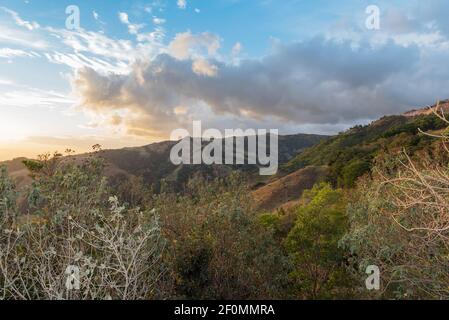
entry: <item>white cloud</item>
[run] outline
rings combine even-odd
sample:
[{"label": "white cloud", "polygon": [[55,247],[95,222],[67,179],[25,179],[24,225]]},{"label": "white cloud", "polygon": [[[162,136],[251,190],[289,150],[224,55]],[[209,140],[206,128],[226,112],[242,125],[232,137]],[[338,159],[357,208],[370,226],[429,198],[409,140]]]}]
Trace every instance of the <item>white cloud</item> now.
[{"label": "white cloud", "polygon": [[165,19],[156,17],[153,17],[153,23],[157,25],[160,25],[165,23],[166,21]]},{"label": "white cloud", "polygon": [[17,25],[25,28],[31,31],[36,29],[40,28],[40,25],[36,22],[32,21],[32,22],[22,19],[17,12],[14,11],[4,7],[0,7],[0,9],[9,14]]},{"label": "white cloud", "polygon": [[208,61],[205,59],[200,58],[193,61],[192,68],[193,72],[199,75],[207,76],[209,77],[213,77],[217,76],[218,71],[218,67],[212,64]]},{"label": "white cloud", "polygon": [[138,41],[141,42],[157,43],[161,43],[165,37],[165,30],[160,27],[156,27],[154,31],[146,33],[140,33],[136,36]]},{"label": "white cloud", "polygon": [[30,30],[29,28],[18,25],[14,19],[9,13],[8,11],[2,10],[0,8],[0,42],[17,45],[30,48],[40,49],[44,49],[48,47],[48,42],[40,36],[40,32],[43,30],[37,29]]},{"label": "white cloud", "polygon": [[178,8],[182,9],[186,9],[187,5],[187,1],[185,0],[177,0],[177,4]]},{"label": "white cloud", "polygon": [[130,40],[118,39],[112,39],[103,33],[83,30],[75,31],[71,31],[64,29],[55,29],[49,28],[48,31],[59,40],[57,46],[50,51],[45,52],[45,55],[51,63],[64,64],[75,70],[84,67],[89,67],[105,73],[109,72],[122,73],[128,72],[133,62],[139,59],[147,59],[159,53],[162,49],[161,41],[165,35],[161,29],[147,34],[141,33],[136,34],[137,44]]},{"label": "white cloud", "polygon": [[131,23],[129,21],[128,14],[124,12],[119,12],[119,18],[120,20],[123,24],[127,24]]},{"label": "white cloud", "polygon": [[129,17],[127,13],[123,12],[119,12],[119,18],[122,23],[128,26],[128,31],[129,33],[134,35],[138,34],[139,30],[146,26],[144,25],[146,24],[134,24],[129,21]]},{"label": "white cloud", "polygon": [[63,29],[52,29],[52,32],[60,37],[61,42],[69,48],[73,49],[76,52],[84,52],[89,54],[101,56],[104,58],[111,58],[119,60],[129,61],[132,60],[131,54],[134,49],[132,42],[128,40],[118,40],[110,38],[101,33],[90,31],[75,31],[75,32]]},{"label": "white cloud", "polygon": [[0,48],[0,58],[4,58],[23,57],[37,57],[40,55],[34,52],[27,52],[23,50],[7,48]]},{"label": "white cloud", "polygon": [[235,44],[232,49],[232,56],[234,56],[234,57],[239,55],[242,49],[242,46],[240,42],[239,42],[235,43]]},{"label": "white cloud", "polygon": [[193,56],[201,56],[205,55],[214,56],[217,52],[221,45],[221,39],[217,35],[210,33],[206,32],[199,34],[193,34],[189,31],[190,32],[181,33],[177,34],[172,42],[168,45],[168,52],[173,56],[179,59],[187,59]]},{"label": "white cloud", "polygon": [[[128,15],[124,12],[119,13],[120,21],[125,22],[129,29],[136,37],[136,41],[126,39],[114,39],[109,37],[103,32],[88,31],[83,29],[77,30],[68,30],[64,28],[42,27],[32,30],[17,25],[10,12],[0,9],[0,43],[11,45],[0,48],[0,58],[29,57],[43,57],[52,63],[65,65],[74,70],[85,67],[89,67],[101,72],[126,73],[134,61],[138,59],[147,59],[161,52],[163,48],[162,42],[165,36],[165,32],[159,25],[150,32],[144,33],[138,32],[140,27],[130,23]],[[33,48],[29,50],[23,48]]]},{"label": "white cloud", "polygon": [[15,85],[14,84],[14,82],[10,80],[6,79],[0,78],[0,85],[7,86]]},{"label": "white cloud", "polygon": [[40,89],[22,86],[17,86],[17,88],[9,90],[2,90],[0,97],[0,105],[5,106],[9,106],[26,108],[45,107],[52,107],[59,106],[62,104],[69,105],[73,105],[76,101],[65,94],[52,91],[42,90]]}]

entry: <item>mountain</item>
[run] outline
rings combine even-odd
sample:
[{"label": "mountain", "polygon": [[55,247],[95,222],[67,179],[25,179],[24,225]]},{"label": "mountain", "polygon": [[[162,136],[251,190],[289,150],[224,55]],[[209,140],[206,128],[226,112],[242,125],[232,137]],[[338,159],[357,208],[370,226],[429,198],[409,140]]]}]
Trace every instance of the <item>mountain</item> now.
[{"label": "mountain", "polygon": [[[124,186],[128,180],[132,183],[138,179],[144,184],[154,186],[157,191],[163,181],[175,191],[181,191],[186,182],[191,178],[198,175],[207,178],[223,177],[235,170],[241,171],[247,178],[253,189],[252,193],[259,209],[268,211],[296,204],[303,191],[310,188],[318,181],[326,180],[339,187],[353,187],[360,176],[370,172],[374,162],[387,155],[397,154],[406,150],[411,157],[424,154],[437,157],[441,150],[437,140],[419,133],[419,129],[435,134],[446,128],[446,124],[435,116],[429,108],[423,108],[410,111],[400,115],[385,116],[365,126],[356,126],[335,136],[326,136],[302,134],[279,136],[279,160],[280,170],[276,176],[259,176],[257,165],[173,165],[170,160],[170,152],[176,141],[166,141],[145,146],[112,150],[103,150],[98,152],[72,156],[65,158],[81,162],[92,156],[104,158],[106,164],[105,173],[113,186]],[[26,158],[20,158],[0,163],[7,166],[10,173],[20,187],[28,185],[31,181],[27,170],[22,162]],[[440,103],[442,110],[449,110],[449,99]]]},{"label": "mountain", "polygon": [[[404,113],[403,115],[409,117],[413,117],[423,115],[430,115],[434,112],[431,110],[437,106],[435,105],[431,107],[429,107],[411,110],[409,111]],[[449,100],[443,100],[445,101],[440,101],[438,106],[439,110],[441,110],[445,112],[449,112]]]},{"label": "mountain", "polygon": [[309,166],[275,180],[253,191],[252,194],[258,209],[266,211],[271,211],[280,207],[287,209],[296,205],[298,202],[304,190],[311,189],[318,181],[324,181],[328,173],[328,168],[324,166],[319,167]]},{"label": "mountain", "polygon": [[26,158],[22,157],[11,160],[2,162],[0,162],[0,166],[6,166],[8,173],[14,180],[18,188],[20,189],[25,186],[31,184],[32,180],[29,176],[29,172],[28,170],[23,163],[23,161],[27,160]]},{"label": "mountain", "polygon": [[[114,150],[105,150],[95,153],[90,153],[66,157],[80,163],[87,158],[94,156],[98,156],[104,159],[106,164],[105,173],[109,178],[113,185],[118,185],[124,181],[137,177],[142,178],[144,183],[148,185],[153,185],[158,188],[162,179],[178,190],[192,177],[196,175],[200,175],[207,178],[211,178],[219,176],[225,176],[232,171],[237,169],[247,174],[251,181],[258,183],[261,178],[256,174],[258,167],[254,165],[174,165],[170,160],[170,152],[172,148],[177,142],[173,141],[165,141],[141,147],[126,148]],[[329,136],[305,134],[297,134],[295,135],[278,136],[279,164],[283,164],[287,162],[299,153],[308,148],[330,137]],[[13,176],[23,184],[29,182],[28,173],[25,167],[22,163],[25,158],[19,158],[13,160],[0,163],[6,165],[11,175]]]},{"label": "mountain", "polygon": [[[108,165],[106,170],[109,176],[114,180],[119,181],[128,175],[142,177],[145,183],[157,186],[162,178],[163,179],[178,189],[192,177],[196,175],[200,175],[204,177],[211,177],[224,176],[228,174],[233,170],[240,170],[247,174],[255,180],[259,179],[258,174],[258,167],[254,165],[174,165],[170,160],[170,152],[172,148],[177,142],[170,141],[166,141],[141,147],[133,148],[126,148],[118,150],[106,150],[99,153],[101,157],[105,159]],[[281,136],[278,137],[279,163],[283,164],[287,162],[299,153],[308,148],[330,137],[327,136],[303,134]]]},{"label": "mountain", "polygon": [[[365,126],[356,126],[338,135],[323,141],[299,154],[282,166],[282,171],[287,174],[309,166],[329,166],[329,179],[335,186],[348,187],[353,187],[358,177],[370,171],[374,161],[388,154],[397,154],[405,151],[412,156],[425,152],[428,156],[438,157],[444,154],[438,140],[420,133],[420,130],[431,133],[437,133],[446,128],[447,124],[433,114],[429,108],[423,108],[400,115],[386,116]],[[447,100],[441,105],[445,108],[449,108],[449,104]]]}]

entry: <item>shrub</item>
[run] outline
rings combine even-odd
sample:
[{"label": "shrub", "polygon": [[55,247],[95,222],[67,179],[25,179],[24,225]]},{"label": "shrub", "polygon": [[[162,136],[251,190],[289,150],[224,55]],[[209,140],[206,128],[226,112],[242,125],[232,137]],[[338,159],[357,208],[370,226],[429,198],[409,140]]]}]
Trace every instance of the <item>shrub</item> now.
[{"label": "shrub", "polygon": [[286,279],[286,262],[279,245],[273,238],[272,232],[263,227],[254,211],[249,191],[239,175],[235,174],[226,179],[217,179],[209,182],[203,179],[192,179],[183,195],[163,194],[155,198],[155,206],[159,208],[163,222],[164,233],[171,245],[166,253],[172,269],[174,297],[201,299],[259,299],[280,298],[284,296]]},{"label": "shrub", "polygon": [[[14,189],[3,171],[0,179],[1,219],[0,250],[0,298],[5,299],[148,299],[162,296],[160,289],[160,281],[165,271],[161,258],[162,252],[165,244],[156,211],[143,212],[138,208],[126,208],[120,205],[117,197],[107,197],[106,179],[102,179],[102,165],[100,160],[90,160],[80,165],[59,162],[56,158],[40,159],[40,165],[31,165],[34,178],[32,211],[25,215],[15,212],[11,216]],[[79,277],[72,278],[68,273],[79,272]],[[78,291],[76,283],[79,278],[80,284]]]},{"label": "shrub", "polygon": [[[442,164],[423,157],[413,162],[405,152],[402,158],[397,158],[391,163],[395,170],[391,170],[386,166],[378,166],[375,171],[376,175],[373,180],[365,180],[359,184],[357,196],[348,209],[351,225],[350,231],[342,241],[353,254],[354,262],[359,268],[360,278],[367,265],[376,265],[381,269],[382,290],[374,293],[375,297],[443,299],[449,299],[449,190],[449,169],[447,162]],[[446,146],[447,136],[439,136],[443,141],[442,147],[449,151]],[[448,123],[444,115],[435,111],[439,119]]]},{"label": "shrub", "polygon": [[323,183],[315,186],[312,190],[304,192],[303,200],[305,204],[299,207],[295,224],[285,240],[285,246],[294,265],[294,270],[289,274],[294,282],[296,295],[300,298],[310,298],[315,299],[320,298],[343,297],[348,293],[349,280],[344,267],[345,258],[344,252],[339,246],[339,241],[347,229],[347,218],[345,212],[345,197],[342,190],[334,190],[330,185]]}]

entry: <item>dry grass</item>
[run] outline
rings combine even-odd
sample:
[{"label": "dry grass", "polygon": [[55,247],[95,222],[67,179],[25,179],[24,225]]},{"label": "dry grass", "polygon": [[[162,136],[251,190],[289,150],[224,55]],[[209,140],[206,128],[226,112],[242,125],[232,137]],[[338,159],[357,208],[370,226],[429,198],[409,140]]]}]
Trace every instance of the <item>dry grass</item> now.
[{"label": "dry grass", "polygon": [[313,188],[312,187],[317,183],[324,180],[327,174],[327,168],[323,166],[324,167],[308,167],[294,172],[284,177],[274,181],[252,192],[252,194],[258,209],[271,211],[279,208],[285,205],[288,207],[294,206],[300,198],[304,190]]}]

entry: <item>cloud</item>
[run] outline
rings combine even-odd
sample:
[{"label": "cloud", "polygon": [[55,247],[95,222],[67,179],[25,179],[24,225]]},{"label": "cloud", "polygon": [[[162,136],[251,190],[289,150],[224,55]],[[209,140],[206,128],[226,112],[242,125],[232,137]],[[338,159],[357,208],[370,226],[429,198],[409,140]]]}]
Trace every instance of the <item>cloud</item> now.
[{"label": "cloud", "polygon": [[218,70],[217,66],[214,65],[205,59],[200,58],[193,61],[192,68],[193,72],[197,74],[198,75],[213,77],[217,76]]},{"label": "cloud", "polygon": [[36,22],[32,21],[32,22],[22,19],[17,12],[14,11],[4,7],[0,7],[0,11],[1,10],[9,14],[10,15],[17,25],[25,28],[31,31],[36,29],[40,28],[40,25]]},{"label": "cloud", "polygon": [[[131,64],[138,59],[146,59],[154,56],[161,51],[163,46],[162,42],[165,36],[165,30],[159,26],[148,32],[140,32],[141,25],[137,25],[130,22],[128,14],[124,12],[119,12],[119,19],[128,26],[128,31],[134,35],[136,39],[117,39],[109,37],[103,32],[88,31],[84,29],[74,30],[68,30],[64,28],[58,28],[41,26],[33,22],[28,22],[20,17],[17,13],[9,9],[0,7],[0,43],[7,44],[0,49],[0,58],[8,58],[21,57],[25,58],[44,57],[51,63],[64,65],[74,70],[85,67],[92,68],[100,72],[106,72],[123,73],[128,72]],[[96,20],[103,24],[97,12],[93,10],[92,14]]]},{"label": "cloud", "polygon": [[187,1],[185,0],[177,0],[177,4],[178,8],[182,9],[186,9],[187,5]]},{"label": "cloud", "polygon": [[165,32],[164,28],[158,27],[156,27],[153,32],[144,33],[140,33],[136,35],[137,40],[140,42],[147,42],[152,44],[156,47],[162,47],[162,44],[161,44],[165,37]]},{"label": "cloud", "polygon": [[14,82],[8,79],[6,79],[0,78],[0,85],[3,86],[9,86],[14,85]]},{"label": "cloud", "polygon": [[100,25],[105,26],[106,24],[101,18],[100,14],[94,10],[92,12],[93,19],[94,18]]},{"label": "cloud", "polygon": [[51,53],[43,53],[49,62],[56,64],[65,65],[75,70],[86,67],[94,68],[96,70],[106,72],[111,72],[122,73],[128,71],[128,66],[125,64],[119,65],[121,64],[111,63],[106,60],[94,57],[89,57],[81,53],[73,54],[75,53],[66,53],[55,51]]},{"label": "cloud", "polygon": [[[243,126],[285,128],[296,132],[301,128],[323,128],[327,132],[339,130],[355,123],[365,122],[383,115],[401,112],[415,106],[431,103],[437,98],[449,97],[449,70],[446,63],[449,47],[443,17],[426,11],[404,12],[392,9],[384,12],[381,31],[374,33],[355,29],[345,37],[338,34],[328,34],[294,43],[283,44],[278,40],[269,53],[259,58],[241,58],[242,46],[238,41],[226,55],[220,56],[221,39],[219,35],[208,32],[199,33],[185,32],[177,34],[171,42],[165,41],[165,32],[162,19],[156,17],[156,9],[149,17],[155,25],[153,30],[144,31],[144,24],[133,24],[127,12],[119,12],[118,17],[134,37],[125,40],[108,37],[105,33],[83,30],[72,31],[41,26],[4,10],[0,20],[0,41],[15,44],[0,50],[0,57],[28,57],[30,47],[50,62],[67,66],[77,72],[73,85],[82,100],[82,108],[90,114],[96,114],[106,124],[126,129],[129,134],[165,138],[173,128],[187,126],[192,119],[201,119],[212,125]],[[16,89],[1,98],[14,104],[29,105],[25,92]],[[39,105],[64,104],[57,97],[32,92]],[[448,6],[443,2],[439,2],[441,11]]]},{"label": "cloud", "polygon": [[119,12],[118,14],[120,21],[124,24],[128,26],[128,31],[129,33],[134,35],[138,34],[139,30],[143,28],[146,25],[142,24],[134,24],[129,21],[129,17],[127,13],[123,12]]},{"label": "cloud", "polygon": [[155,17],[153,17],[153,23],[157,25],[160,25],[165,23],[166,21],[166,20],[161,18]]},{"label": "cloud", "polygon": [[445,0],[433,0],[429,6],[430,3],[421,3],[412,9],[412,14],[416,17],[415,21],[420,25],[420,29],[414,30],[415,32],[419,31],[423,29],[432,29],[436,30],[446,37],[449,37],[449,25],[447,21],[447,14],[449,11],[449,2]]},{"label": "cloud", "polygon": [[102,72],[107,72],[124,73],[129,71],[130,66],[134,61],[154,56],[162,50],[162,46],[161,42],[165,35],[163,29],[156,29],[152,32],[136,34],[137,44],[134,41],[121,39],[113,39],[100,32],[87,31],[83,30],[72,31],[64,29],[58,29],[48,28],[48,32],[60,40],[57,45],[53,50],[45,52],[44,55],[50,62],[58,64],[64,64],[75,70],[84,67],[89,67]]},{"label": "cloud", "polygon": [[180,60],[187,59],[193,56],[200,56],[205,54],[211,56],[215,55],[220,47],[221,40],[217,35],[210,33],[206,32],[198,34],[192,34],[189,30],[189,32],[180,33],[176,35],[174,39],[168,46],[168,52],[173,56]]},{"label": "cloud", "polygon": [[35,22],[30,22],[22,19],[17,12],[11,10],[4,7],[0,7],[0,42],[20,46],[37,49],[45,49],[48,47],[48,43],[39,36],[40,28],[39,24]]},{"label": "cloud", "polygon": [[[415,102],[429,103],[436,97],[449,96],[449,70],[440,71],[442,79],[434,79],[438,62],[442,63],[444,51],[437,55],[424,55],[417,46],[404,47],[391,41],[376,47],[364,41],[355,48],[351,42],[331,41],[319,37],[309,41],[277,46],[272,53],[261,59],[248,59],[240,61],[239,65],[229,64],[212,58],[195,58],[188,54],[190,46],[175,46],[174,57],[168,54],[160,54],[156,58],[135,65],[128,75],[102,75],[90,69],[85,69],[79,73],[75,85],[83,101],[84,109],[103,114],[124,111],[123,122],[130,134],[167,136],[170,130],[186,124],[193,117],[185,117],[187,108],[191,116],[197,116],[204,120],[212,120],[214,116],[239,118],[243,123],[270,121],[276,124],[329,126],[339,127],[343,124],[362,122],[387,114],[393,114],[407,110]],[[185,37],[178,37],[177,42],[185,43]],[[179,112],[179,106],[183,106],[184,112]],[[202,111],[195,113],[201,105]]]},{"label": "cloud", "polygon": [[0,106],[9,106],[25,108],[48,107],[53,107],[56,105],[64,105],[69,106],[74,104],[75,100],[62,93],[52,91],[42,90],[35,88],[25,87],[23,86],[19,88],[13,88],[9,90],[2,90],[0,97]]},{"label": "cloud", "polygon": [[120,40],[112,39],[100,33],[88,31],[84,31],[74,32],[66,30],[55,30],[55,33],[62,37],[62,43],[75,50],[78,52],[82,52],[100,56],[104,58],[112,58],[120,60],[130,60],[130,52],[134,49],[131,41],[127,40]]},{"label": "cloud", "polygon": [[0,48],[0,58],[4,58],[23,57],[37,57],[40,55],[34,52],[28,52],[23,50],[7,48]]},{"label": "cloud", "polygon": [[416,19],[411,17],[401,10],[397,8],[392,8],[389,10],[387,10],[382,20],[382,27],[392,34],[407,33],[415,32],[422,28],[422,27]]},{"label": "cloud", "polygon": [[239,42],[235,43],[235,44],[232,49],[232,57],[233,55],[235,57],[239,55],[242,49],[242,46],[240,42]]},{"label": "cloud", "polygon": [[130,23],[129,21],[128,14],[124,12],[119,12],[119,15],[118,13],[120,21],[124,24],[128,24]]}]

